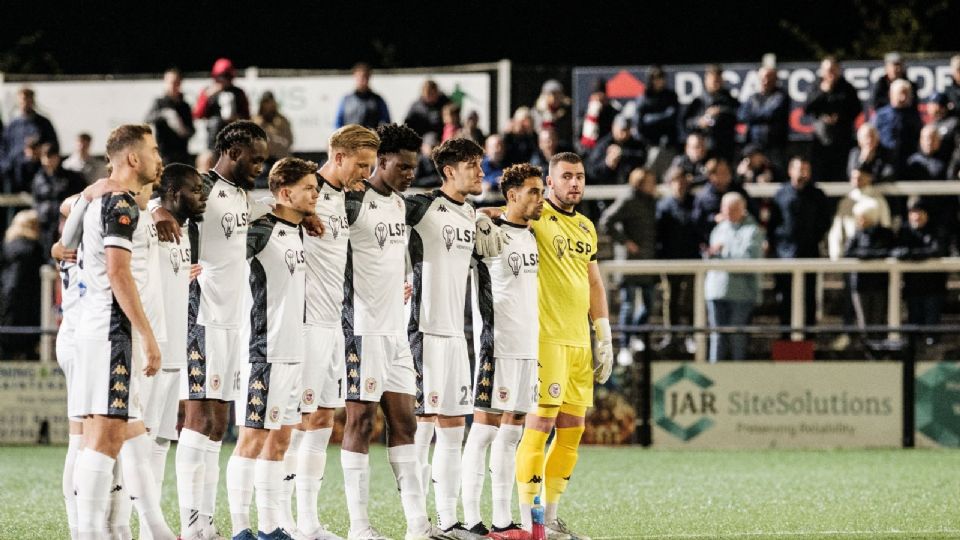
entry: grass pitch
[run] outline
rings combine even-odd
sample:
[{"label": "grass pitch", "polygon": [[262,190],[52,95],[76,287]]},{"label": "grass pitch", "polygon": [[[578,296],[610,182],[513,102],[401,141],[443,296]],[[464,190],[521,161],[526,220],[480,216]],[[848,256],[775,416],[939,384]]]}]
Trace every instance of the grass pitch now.
[{"label": "grass pitch", "polygon": [[[960,538],[960,514],[956,506],[960,489],[960,452],[942,450],[803,451],[672,451],[646,450],[636,447],[585,447],[559,512],[572,529],[598,539],[698,538]],[[59,486],[65,447],[0,447],[0,539],[52,539],[69,538]],[[404,523],[395,483],[383,447],[374,446],[371,457],[372,472],[370,512],[374,525],[393,538],[403,538]],[[327,473],[321,493],[321,520],[345,537],[348,523],[337,446],[328,453]],[[171,447],[162,499],[169,524],[178,525],[173,458],[175,449]],[[221,478],[217,523],[222,533],[229,535],[230,527],[224,482]],[[482,511],[489,518],[489,478]],[[223,449],[222,470],[232,449]],[[428,499],[432,514],[432,495]]]}]

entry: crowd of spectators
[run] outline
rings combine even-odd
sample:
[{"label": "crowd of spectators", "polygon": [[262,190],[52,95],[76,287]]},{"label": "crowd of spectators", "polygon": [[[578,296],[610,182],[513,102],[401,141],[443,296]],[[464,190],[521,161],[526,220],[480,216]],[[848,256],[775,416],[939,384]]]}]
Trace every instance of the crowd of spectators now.
[{"label": "crowd of spectators", "polygon": [[[921,198],[884,197],[873,185],[892,180],[957,180],[960,169],[960,55],[951,59],[952,86],[925,101],[926,125],[920,113],[916,85],[907,78],[902,56],[892,52],[884,58],[884,75],[874,83],[869,103],[862,103],[836,57],[823,58],[803,110],[812,128],[812,142],[795,158],[796,146],[789,146],[790,111],[795,108],[773,64],[757,68],[758,90],[740,102],[725,85],[721,65],[705,66],[702,94],[683,106],[663,69],[655,65],[648,71],[643,90],[628,107],[608,97],[606,80],[593,81],[583,116],[575,118],[572,101],[560,80],[546,80],[532,105],[517,107],[507,125],[497,132],[484,134],[476,111],[464,111],[459,99],[428,79],[402,119],[423,137],[423,156],[449,137],[469,137],[484,146],[483,169],[486,192],[494,197],[502,169],[526,160],[544,167],[557,152],[576,151],[582,155],[590,184],[629,184],[632,189],[620,201],[590,203],[586,211],[629,259],[657,259],[850,256],[862,258],[891,255],[916,258],[950,254],[955,248],[959,206],[957,197]],[[27,192],[33,195],[36,234],[16,233],[39,246],[39,260],[46,260],[58,226],[58,203],[107,173],[106,162],[95,155],[89,133],[77,134],[74,151],[64,159],[53,122],[38,112],[33,89],[21,88],[15,113],[0,128],[0,175],[5,193]],[[163,162],[193,162],[204,172],[215,160],[211,149],[192,156],[188,146],[196,131],[193,121],[204,118],[209,146],[222,126],[237,119],[252,119],[269,134],[269,164],[292,153],[294,132],[272,91],[261,93],[254,112],[246,92],[233,83],[237,72],[229,58],[215,61],[209,82],[192,105],[183,97],[181,72],[173,68],[164,74],[162,92],[150,106],[144,120],[154,127]],[[716,324],[744,324],[755,303],[756,283],[748,276],[727,276],[712,272],[708,279],[709,319]],[[371,87],[371,66],[358,63],[353,70],[354,89],[335,106],[334,128],[353,122],[372,128],[392,120],[386,101]],[[657,278],[629,278],[621,285],[621,324],[642,324],[648,320]],[[673,323],[691,324],[692,278],[673,275],[663,286],[664,312]],[[939,280],[906,280],[910,321],[933,321],[935,290],[941,289]],[[870,276],[851,275],[846,283],[851,301],[845,320],[866,324],[876,284]],[[791,282],[788,275],[775,278],[780,322],[789,323]],[[817,181],[848,179],[853,188],[841,201],[831,202],[816,185]],[[421,157],[414,186],[430,188],[440,184],[431,160]],[[744,353],[738,338],[717,336],[711,353],[734,358]],[[743,186],[749,183],[782,183],[773,199],[754,200]],[[808,324],[815,323],[815,287],[808,276],[804,301]],[[12,249],[8,259],[5,242],[3,268],[15,268],[24,249]],[[647,345],[627,333],[623,349],[636,350]],[[4,280],[15,279],[23,272],[4,270]],[[0,227],[5,227],[14,213],[8,212]]]}]

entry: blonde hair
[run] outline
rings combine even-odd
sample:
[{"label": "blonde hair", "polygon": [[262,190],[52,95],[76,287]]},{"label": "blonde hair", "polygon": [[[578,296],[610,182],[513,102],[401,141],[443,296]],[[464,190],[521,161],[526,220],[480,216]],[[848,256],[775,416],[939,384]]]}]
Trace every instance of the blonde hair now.
[{"label": "blonde hair", "polygon": [[37,240],[39,237],[39,219],[38,212],[33,209],[26,209],[18,212],[14,217],[4,235],[4,242],[7,243],[20,238],[25,238],[29,240]]},{"label": "blonde hair", "polygon": [[375,151],[378,150],[380,143],[379,137],[375,131],[356,124],[350,124],[342,127],[333,132],[329,138],[328,145],[330,149],[339,149],[351,153],[363,148],[368,148]]}]

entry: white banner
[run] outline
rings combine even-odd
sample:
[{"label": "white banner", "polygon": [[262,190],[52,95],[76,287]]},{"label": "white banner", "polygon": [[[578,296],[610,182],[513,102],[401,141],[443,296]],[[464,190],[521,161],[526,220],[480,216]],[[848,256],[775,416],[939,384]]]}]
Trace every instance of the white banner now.
[{"label": "white banner", "polygon": [[[142,122],[155,99],[163,93],[162,80],[124,80],[112,79],[99,81],[57,81],[28,83],[35,91],[38,110],[50,119],[57,131],[63,154],[72,152],[76,135],[88,131],[93,137],[94,153],[101,155],[110,130],[120,124]],[[239,77],[234,83],[248,95],[252,115],[256,114],[260,97],[264,91],[272,91],[279,102],[281,113],[290,120],[294,136],[293,150],[300,152],[317,152],[325,150],[328,137],[333,130],[336,109],[342,96],[353,91],[353,78],[349,74],[295,77]],[[478,112],[480,129],[489,133],[492,95],[490,75],[485,73],[374,74],[370,87],[382,96],[388,105],[392,121],[402,123],[411,105],[419,98],[422,84],[428,78],[433,79],[444,93],[461,95],[463,101],[462,114],[464,118],[471,111]],[[6,82],[0,85],[0,109],[6,122],[12,117],[17,103],[16,92],[24,83]],[[187,102],[192,106],[202,88],[209,83],[209,79],[185,79],[182,86]],[[206,148],[206,132],[202,121],[195,121],[197,132],[190,142],[191,153],[198,153]]]},{"label": "white banner", "polygon": [[902,367],[895,363],[846,362],[787,363],[731,362],[705,365],[673,362],[652,363],[652,400],[653,446],[669,448],[847,448],[900,447],[902,443]]},{"label": "white banner", "polygon": [[52,369],[42,368],[38,362],[0,362],[0,443],[36,444],[40,438],[42,424],[47,423],[51,443],[67,443],[69,430],[66,412],[67,402],[66,381],[63,373],[58,366]]}]

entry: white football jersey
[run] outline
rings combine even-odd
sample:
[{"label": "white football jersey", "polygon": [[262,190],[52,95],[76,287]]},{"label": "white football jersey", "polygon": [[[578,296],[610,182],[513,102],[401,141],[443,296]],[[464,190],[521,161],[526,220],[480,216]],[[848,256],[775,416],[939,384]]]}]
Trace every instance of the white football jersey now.
[{"label": "white football jersey", "polygon": [[403,288],[406,269],[406,244],[405,205],[402,197],[394,192],[380,193],[367,182],[364,190],[347,193],[345,202],[350,232],[350,236],[345,274],[343,320],[345,335],[382,335],[405,336]]},{"label": "white football jersey", "polygon": [[89,204],[83,220],[82,253],[78,261],[81,272],[80,280],[85,284],[85,293],[80,297],[75,329],[75,338],[116,342],[132,340],[132,332],[130,320],[120,307],[114,296],[107,274],[106,248],[116,248],[134,252],[133,239],[141,216],[133,192],[118,192],[107,194],[94,200]]},{"label": "white football jersey", "polygon": [[334,187],[318,174],[320,182],[320,191],[315,210],[316,215],[324,225],[324,234],[320,237],[305,235],[303,239],[307,264],[306,283],[306,325],[311,326],[333,327],[341,324],[344,293],[344,279],[350,230],[346,214],[343,189]]},{"label": "white football jersey", "polygon": [[245,322],[249,327],[249,362],[301,363],[304,355],[305,275],[306,265],[300,227],[270,213],[252,222],[247,239],[247,255],[249,262],[249,309]]},{"label": "white football jersey", "polygon": [[159,240],[154,221],[149,211],[141,210],[133,241],[133,252],[131,260],[131,271],[136,282],[142,306],[153,331],[155,339],[158,343],[167,341],[166,322],[164,312],[164,295],[160,279]]},{"label": "white football jersey", "polygon": [[211,171],[201,176],[208,198],[202,221],[198,222],[198,242],[192,249],[197,250],[198,261],[203,270],[197,281],[199,287],[192,288],[193,294],[199,294],[198,324],[211,327],[237,329],[242,325],[243,296],[240,292],[246,288],[247,267],[245,255],[250,209],[246,191],[226,180],[215,171]]},{"label": "white football jersey", "polygon": [[[58,265],[58,269],[61,283],[61,307],[62,317],[58,332],[72,333],[74,331],[78,317],[78,311],[77,307],[83,293],[84,286],[80,278],[81,271],[77,264],[60,261]],[[78,251],[78,258],[82,256]]]},{"label": "white football jersey", "polygon": [[498,219],[496,223],[503,229],[508,238],[508,242],[500,256],[478,259],[475,269],[473,303],[475,348],[480,359],[492,346],[493,358],[534,359],[538,357],[539,320],[538,315],[538,278],[539,256],[534,234],[529,228]]},{"label": "white football jersey", "polygon": [[189,289],[191,265],[191,246],[188,236],[184,234],[179,244],[175,242],[160,242],[160,279],[165,304],[164,309],[167,331],[167,344],[161,344],[162,358],[162,369],[175,369],[187,367],[186,356],[187,344]]},{"label": "white football jersey", "polygon": [[475,209],[468,203],[454,201],[439,190],[406,198],[406,222],[411,231],[408,248],[413,274],[413,296],[411,300],[409,331],[442,336],[463,336],[466,288],[475,241]]}]

